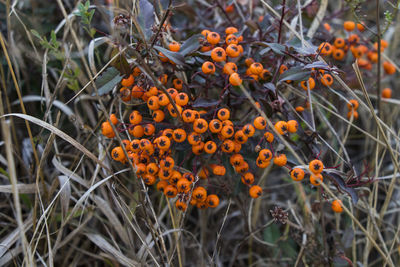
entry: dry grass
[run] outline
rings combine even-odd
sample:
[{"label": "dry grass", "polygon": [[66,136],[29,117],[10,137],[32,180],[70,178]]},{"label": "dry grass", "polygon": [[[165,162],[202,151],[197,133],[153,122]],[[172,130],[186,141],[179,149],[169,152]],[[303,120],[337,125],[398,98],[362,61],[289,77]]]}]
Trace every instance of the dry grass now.
[{"label": "dry grass", "polygon": [[[91,26],[98,30],[92,39],[76,14],[79,1],[19,1],[1,0],[0,4],[1,24],[0,112],[1,122],[0,159],[0,266],[84,266],[297,266],[398,266],[400,262],[399,126],[400,96],[397,92],[399,72],[389,78],[365,75],[356,64],[346,66],[346,75],[334,75],[335,87],[325,89],[328,96],[309,90],[304,93],[290,84],[279,85],[277,94],[301,123],[306,133],[314,132],[309,156],[275,131],[272,120],[263,108],[259,108],[248,87],[242,85],[238,91],[267,121],[279,140],[281,150],[287,149],[290,161],[305,167],[317,147],[325,161],[338,168],[327,170],[328,174],[344,177],[359,176],[359,182],[373,181],[356,187],[357,203],[347,194],[341,191],[327,178],[319,189],[292,181],[285,170],[271,166],[257,173],[257,183],[264,188],[263,197],[252,199],[244,192],[225,193],[218,208],[205,210],[189,209],[183,214],[176,209],[174,203],[136,177],[134,167],[117,163],[108,155],[114,145],[121,144],[127,133],[121,132],[114,141],[106,140],[99,131],[100,124],[114,110],[120,119],[127,118],[126,106],[118,96],[116,85],[109,94],[102,94],[97,81],[123,55],[130,53],[129,63],[138,63],[151,81],[158,84],[153,65],[143,60],[145,47],[150,54],[158,53],[153,47],[158,41],[154,39],[147,40],[136,7],[137,1],[115,0],[111,6],[100,0],[92,1],[89,10],[96,10]],[[183,32],[197,33],[206,27],[225,28],[228,24],[227,17],[248,30],[252,29],[259,15],[263,15],[278,26],[285,42],[297,37],[305,48],[319,43],[321,23],[331,19],[333,25],[341,25],[343,20],[360,18],[373,22],[376,16],[375,1],[270,1],[258,0],[232,1],[238,13],[235,18],[224,11],[225,1],[173,1],[169,7],[168,2],[155,0],[156,26],[171,12],[172,30],[164,31],[161,45],[186,36]],[[380,4],[380,28],[383,38],[391,44],[382,56],[382,60],[391,60],[399,71],[400,16],[398,0]],[[133,15],[123,35],[112,23],[113,17],[120,13]],[[348,99],[358,99],[360,120],[343,116]],[[293,98],[298,102],[311,102],[310,117],[304,118],[294,110]],[[275,223],[270,213],[277,205],[289,214],[286,224]],[[57,48],[42,45],[32,29],[49,39],[52,29],[57,37]],[[379,99],[375,90],[378,82],[383,87],[392,85],[393,99]],[[345,204],[341,215],[331,212],[330,201],[340,198]],[[175,75],[185,81],[190,81],[190,73],[177,67]],[[291,16],[281,17],[281,2],[290,10]],[[385,20],[384,11],[393,13],[393,21],[389,23]],[[304,14],[316,3],[313,17]],[[119,44],[119,50],[113,51],[114,44]],[[378,101],[382,109],[377,112]]]}]

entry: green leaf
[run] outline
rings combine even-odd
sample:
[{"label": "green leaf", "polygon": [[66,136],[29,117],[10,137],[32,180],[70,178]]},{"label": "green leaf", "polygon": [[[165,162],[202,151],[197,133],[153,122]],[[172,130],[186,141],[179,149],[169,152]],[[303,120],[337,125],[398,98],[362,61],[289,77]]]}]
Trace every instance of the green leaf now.
[{"label": "green leaf", "polygon": [[272,224],[265,228],[264,233],[264,241],[274,244],[279,240],[281,234],[279,229],[277,225],[276,224]]},{"label": "green leaf", "polygon": [[175,63],[179,65],[185,65],[184,61],[184,57],[178,52],[173,52],[162,47],[158,46],[154,46],[155,49],[162,53],[169,59]]},{"label": "green leaf", "polygon": [[195,34],[186,40],[182,45],[179,52],[182,56],[186,56],[188,54],[197,50],[200,46],[200,38],[204,38],[204,36],[200,34]]},{"label": "green leaf", "polygon": [[109,93],[122,79],[122,77],[117,69],[113,67],[109,67],[95,82],[96,86],[98,90],[99,95],[103,95]]},{"label": "green leaf", "polygon": [[311,70],[302,70],[302,68],[300,67],[295,67],[286,71],[282,74],[280,76],[279,82],[290,80],[297,81],[301,81],[305,80],[309,78],[311,74]]},{"label": "green leaf", "polygon": [[40,35],[36,30],[32,29],[31,32],[32,34],[40,40],[43,40],[41,36]]}]

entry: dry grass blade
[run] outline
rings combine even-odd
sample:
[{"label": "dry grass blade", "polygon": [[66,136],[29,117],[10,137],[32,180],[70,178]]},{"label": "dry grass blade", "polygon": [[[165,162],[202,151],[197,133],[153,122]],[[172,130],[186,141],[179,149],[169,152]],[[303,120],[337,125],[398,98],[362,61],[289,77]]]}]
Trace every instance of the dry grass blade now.
[{"label": "dry grass blade", "polygon": [[92,234],[89,233],[85,234],[95,245],[99,247],[104,251],[109,254],[111,258],[113,258],[123,265],[135,267],[140,265],[139,262],[138,262],[127,257],[103,238],[101,235],[97,234]]},{"label": "dry grass blade", "polygon": [[33,116],[17,113],[13,113],[9,114],[6,114],[0,117],[6,117],[13,116],[17,117],[22,118],[33,123],[50,131],[56,135],[63,139],[72,145],[98,164],[102,166],[104,169],[108,170],[108,167],[103,164],[96,156],[74,139],[57,128],[50,124],[34,117]]}]

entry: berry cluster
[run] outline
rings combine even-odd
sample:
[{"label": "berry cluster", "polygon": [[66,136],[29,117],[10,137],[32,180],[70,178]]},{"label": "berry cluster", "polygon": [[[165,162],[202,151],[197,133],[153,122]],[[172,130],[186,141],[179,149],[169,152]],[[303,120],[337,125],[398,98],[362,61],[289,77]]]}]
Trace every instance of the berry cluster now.
[{"label": "berry cluster", "polygon": [[[198,74],[204,81],[223,80],[225,84],[215,105],[199,108],[196,104],[196,96],[188,84],[168,73],[160,73],[158,85],[148,79],[139,67],[135,67],[130,75],[121,81],[120,97],[126,104],[135,103],[135,108],[129,112],[128,123],[120,122],[115,114],[111,114],[109,120],[102,123],[102,134],[108,138],[115,138],[115,133],[110,122],[121,132],[127,132],[130,138],[122,140],[123,146],[117,146],[112,149],[111,156],[114,160],[124,164],[128,163],[127,154],[135,169],[136,174],[148,187],[153,185],[168,198],[174,198],[177,209],[184,211],[189,203],[201,209],[218,207],[219,197],[224,192],[217,190],[222,187],[214,186],[210,181],[227,179],[227,167],[242,177],[240,182],[249,188],[248,193],[254,199],[262,195],[262,188],[255,184],[257,177],[257,167],[263,169],[269,166],[272,160],[274,165],[288,168],[291,178],[295,181],[301,181],[308,175],[312,185],[319,186],[323,180],[322,172],[324,168],[323,163],[317,159],[311,161],[308,168],[289,166],[287,156],[275,147],[280,142],[275,137],[274,132],[286,138],[297,132],[299,125],[296,120],[280,120],[275,123],[274,130],[268,129],[266,120],[255,111],[249,113],[248,123],[242,121],[240,117],[234,116],[228,104],[224,104],[224,97],[234,93],[235,88],[241,86],[244,81],[251,83],[271,80],[271,72],[261,63],[250,57],[243,57],[242,37],[234,27],[227,27],[222,41],[220,33],[203,30],[198,53],[202,56],[198,71],[191,76],[193,80]],[[298,83],[305,90],[312,90],[318,81],[325,86],[330,86],[333,82],[333,77],[323,69],[313,69],[309,78]],[[247,146],[246,151],[254,151],[258,154],[254,166],[242,152],[243,146]],[[159,52],[158,57],[165,64],[170,64],[173,68],[177,65],[171,58]],[[174,41],[168,45],[170,53],[179,53],[181,45]],[[284,63],[275,70],[281,75],[290,69]],[[327,49],[331,47],[327,42],[320,46],[321,54],[327,55]],[[357,102],[352,103],[351,110],[356,118]],[[185,159],[177,161],[179,154],[185,154]],[[297,81],[285,80],[288,84]],[[297,106],[296,111],[303,111]],[[260,104],[255,102],[259,109]]]}]

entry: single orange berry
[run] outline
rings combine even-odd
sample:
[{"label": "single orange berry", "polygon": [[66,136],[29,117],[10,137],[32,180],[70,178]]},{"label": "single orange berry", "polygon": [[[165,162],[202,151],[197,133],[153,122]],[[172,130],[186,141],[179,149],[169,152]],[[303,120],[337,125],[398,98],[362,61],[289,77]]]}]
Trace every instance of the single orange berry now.
[{"label": "single orange berry", "polygon": [[111,114],[110,116],[110,120],[114,126],[115,125],[118,124],[118,119],[116,115],[115,114]]},{"label": "single orange berry", "polygon": [[332,57],[336,60],[342,60],[344,58],[345,54],[345,52],[341,49],[338,48],[334,49],[334,50],[332,54]]},{"label": "single orange berry", "polygon": [[383,67],[386,74],[391,75],[395,73],[396,71],[396,69],[394,65],[388,61],[384,61],[386,62],[383,62]]},{"label": "single orange berry", "polygon": [[188,95],[186,93],[182,92],[183,93],[178,93],[175,98],[175,102],[179,105],[181,106],[185,106],[188,103],[189,99]]},{"label": "single orange berry", "polygon": [[255,133],[255,128],[252,124],[248,123],[250,124],[245,124],[247,125],[243,126],[242,130],[244,134],[248,137],[252,137]]},{"label": "single orange berry", "polygon": [[242,183],[249,185],[253,184],[254,182],[254,175],[250,172],[248,172],[244,174],[241,179]]},{"label": "single orange berry", "polygon": [[227,27],[225,30],[226,35],[228,35],[233,34],[238,32],[238,29],[235,27]]},{"label": "single orange berry", "polygon": [[174,198],[177,194],[177,189],[176,187],[172,185],[169,185],[164,188],[164,194],[169,198]]},{"label": "single orange berry", "polygon": [[196,132],[201,134],[202,133],[206,132],[208,128],[208,124],[207,121],[201,118],[200,119],[196,119],[193,124],[193,130]]},{"label": "single orange berry", "polygon": [[219,204],[219,199],[217,195],[213,194],[209,195],[208,195],[206,200],[208,207],[214,208],[218,206]]},{"label": "single orange berry", "polygon": [[254,126],[256,129],[261,130],[265,129],[267,124],[266,121],[262,116],[259,116],[255,118],[253,122]]},{"label": "single orange berry", "polygon": [[232,73],[229,77],[229,80],[230,84],[234,86],[238,86],[242,84],[242,80],[239,75],[239,74],[235,72],[236,73]]},{"label": "single orange berry", "polygon": [[181,211],[183,212],[186,211],[187,207],[187,203],[182,199],[177,199],[175,203],[176,208]]},{"label": "single orange berry", "polygon": [[287,122],[283,121],[278,121],[274,126],[277,132],[282,135],[286,134],[288,130],[288,126]]},{"label": "single orange berry", "polygon": [[131,95],[131,91],[130,89],[126,87],[122,87],[120,90],[120,93],[119,93],[122,100],[126,102],[130,101],[132,96]]},{"label": "single orange berry", "polygon": [[185,141],[187,136],[186,131],[182,129],[178,128],[173,131],[173,138],[175,142],[180,143]]},{"label": "single orange berry", "polygon": [[345,40],[342,38],[336,38],[333,44],[336,48],[343,48],[345,45]]},{"label": "single orange berry", "polygon": [[134,111],[133,110],[129,116],[129,119],[130,123],[134,125],[139,124],[142,120],[142,116],[139,111],[135,110]]},{"label": "single orange berry", "polygon": [[226,38],[225,41],[227,45],[233,44],[237,45],[238,43],[239,42],[237,37],[233,34],[229,34]]},{"label": "single orange berry", "polygon": [[289,120],[287,123],[287,128],[290,133],[296,133],[298,128],[298,122],[295,120]]},{"label": "single orange berry", "polygon": [[305,174],[304,170],[303,170],[299,168],[295,168],[290,172],[291,178],[295,181],[300,181],[304,179]]},{"label": "single orange berry", "polygon": [[226,61],[226,53],[224,49],[220,47],[217,47],[212,50],[211,55],[212,60],[216,62],[221,62]]},{"label": "single orange berry", "polygon": [[262,194],[262,189],[261,187],[257,185],[254,185],[250,187],[249,192],[250,196],[253,198],[257,198],[261,196]]},{"label": "single orange berry", "polygon": [[278,166],[282,166],[286,165],[287,161],[287,158],[285,154],[278,154],[280,155],[276,155],[273,160],[274,164]]},{"label": "single orange berry", "polygon": [[180,49],[180,44],[177,42],[174,41],[170,43],[169,46],[169,50],[174,52],[178,52]]},{"label": "single orange berry", "polygon": [[217,117],[222,121],[228,120],[230,117],[230,111],[226,108],[222,108],[220,109],[219,109],[217,113]]},{"label": "single orange berry", "polygon": [[324,43],[321,43],[318,49],[319,53],[324,56],[328,56],[332,53],[332,49],[333,50],[331,45],[327,42],[322,42]]},{"label": "single orange berry", "polygon": [[354,119],[358,119],[359,115],[357,111],[353,110],[349,111],[347,114],[347,118],[350,119],[351,119],[352,116]]},{"label": "single orange berry", "polygon": [[259,153],[258,158],[263,161],[270,161],[272,158],[272,152],[268,149],[262,149]]},{"label": "single orange berry", "polygon": [[312,173],[317,174],[321,173],[323,171],[324,167],[323,163],[321,163],[323,162],[317,159],[313,160],[309,163],[309,169]]},{"label": "single orange berry", "polygon": [[258,75],[262,73],[263,69],[264,69],[262,64],[257,62],[250,64],[249,71],[253,74]]},{"label": "single orange berry", "polygon": [[319,173],[320,174],[314,174],[314,173],[310,175],[310,183],[314,185],[314,186],[318,186],[322,184],[323,180],[323,176]]},{"label": "single orange berry", "polygon": [[215,65],[211,62],[207,61],[203,63],[202,68],[202,72],[205,74],[211,74],[215,73]]},{"label": "single orange berry", "polygon": [[389,88],[384,88],[382,91],[382,98],[391,98],[392,92],[393,91]]},{"label": "single orange berry", "polygon": [[124,162],[126,159],[123,149],[121,146],[117,146],[119,147],[115,147],[111,152],[111,155],[112,157],[115,161]]},{"label": "single orange berry", "polygon": [[353,21],[345,21],[343,24],[344,29],[349,32],[350,32],[354,30],[356,25],[355,24]]},{"label": "single orange berry", "polygon": [[346,104],[348,105],[347,106],[349,110],[353,110],[351,109],[357,110],[359,106],[359,104],[357,100],[356,99],[352,99],[348,101],[350,102]]},{"label": "single orange berry", "polygon": [[325,30],[329,32],[331,30],[331,26],[327,23],[324,23],[323,26],[325,29]]},{"label": "single orange berry", "polygon": [[224,65],[223,69],[223,73],[225,74],[230,75],[233,73],[237,72],[238,69],[236,64],[232,62],[228,62]]},{"label": "single orange berry", "polygon": [[206,200],[207,196],[207,192],[205,188],[200,186],[198,187],[197,187],[193,190],[192,197],[196,199],[196,200],[200,202],[204,202]]},{"label": "single orange berry", "polygon": [[315,85],[315,81],[311,76],[309,79],[305,81],[301,81],[300,84],[303,89],[307,91],[309,88],[310,90],[314,89]]},{"label": "single orange berry", "polygon": [[125,87],[129,87],[133,85],[135,80],[132,74],[129,77],[121,80],[121,85]]},{"label": "single orange berry", "polygon": [[358,30],[361,32],[363,32],[365,30],[365,26],[361,23],[357,23],[357,25],[356,25]]},{"label": "single orange berry", "polygon": [[160,105],[159,104],[159,97],[157,96],[152,96],[148,99],[147,104],[148,108],[151,110],[155,110],[159,109]]},{"label": "single orange berry", "polygon": [[204,150],[207,154],[211,154],[215,153],[216,149],[217,151],[217,146],[215,142],[213,141],[207,141],[204,146]]},{"label": "single orange berry", "polygon": [[337,199],[333,201],[331,205],[332,210],[336,213],[342,213],[343,211],[343,203],[339,200]]},{"label": "single orange berry", "polygon": [[165,113],[161,110],[155,110],[152,114],[153,121],[156,122],[161,122],[163,121],[165,117]]},{"label": "single orange berry", "polygon": [[234,58],[239,56],[241,52],[238,45],[231,43],[233,44],[229,44],[226,49],[226,53],[229,57]]},{"label": "single orange berry", "polygon": [[269,133],[268,131],[264,133],[264,138],[268,141],[266,142],[272,143],[274,139],[274,135],[270,132]]},{"label": "single orange berry", "polygon": [[209,32],[211,33],[208,33],[206,37],[208,42],[213,45],[215,45],[219,43],[220,39],[220,35],[218,33],[214,32]]},{"label": "single orange berry", "polygon": [[321,78],[321,83],[326,86],[329,86],[333,84],[333,79],[331,75],[329,74],[324,74]]},{"label": "single orange berry", "polygon": [[115,134],[110,123],[107,121],[102,123],[101,128],[102,134],[108,138],[112,138],[115,137]]}]

